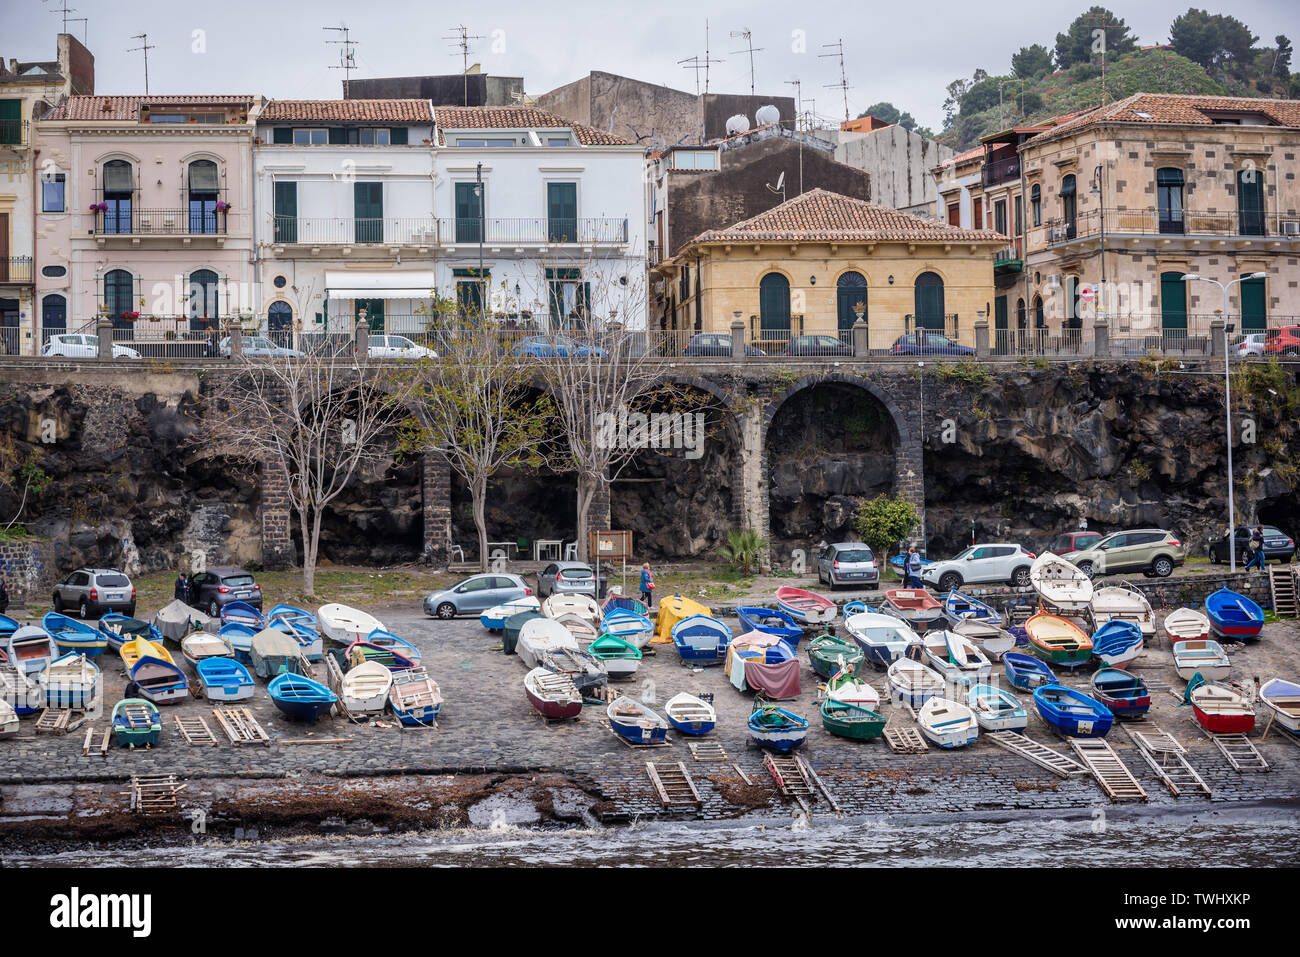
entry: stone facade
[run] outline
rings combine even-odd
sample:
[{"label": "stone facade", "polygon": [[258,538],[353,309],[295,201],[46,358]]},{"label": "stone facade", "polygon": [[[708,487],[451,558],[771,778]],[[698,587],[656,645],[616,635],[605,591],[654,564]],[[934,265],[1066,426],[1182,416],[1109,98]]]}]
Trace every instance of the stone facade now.
[{"label": "stone facade", "polygon": [[39,539],[23,539],[12,541],[0,541],[0,578],[4,579],[11,603],[17,603],[26,600],[39,599],[46,589],[58,576],[54,565],[50,543]]}]

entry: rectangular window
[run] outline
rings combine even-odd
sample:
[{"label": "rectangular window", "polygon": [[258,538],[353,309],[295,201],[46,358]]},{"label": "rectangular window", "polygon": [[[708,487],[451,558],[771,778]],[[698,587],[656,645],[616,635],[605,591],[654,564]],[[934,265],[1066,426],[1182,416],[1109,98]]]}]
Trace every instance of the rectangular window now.
[{"label": "rectangular window", "polygon": [[485,143],[484,139],[458,138],[455,145],[459,147],[483,147]]},{"label": "rectangular window", "polygon": [[994,205],[994,230],[1000,234],[1005,235],[1007,231],[1006,206],[1005,200],[999,200]]},{"label": "rectangular window", "polygon": [[485,304],[485,293],[487,285],[490,281],[490,272],[486,271],[480,277],[478,269],[470,268],[466,269],[454,269],[453,273],[456,283],[458,310],[462,318],[479,318],[484,314]]},{"label": "rectangular window", "polygon": [[549,289],[549,314],[552,322],[558,329],[586,317],[589,303],[589,284],[581,281],[581,270],[571,268],[553,269],[547,268],[546,277]]},{"label": "rectangular window", "polygon": [[273,188],[274,212],[273,216],[274,240],[281,243],[296,243],[298,235],[296,181],[276,181]]},{"label": "rectangular window", "polygon": [[459,243],[476,243],[484,240],[485,183],[482,186],[483,193],[475,193],[481,185],[475,182],[455,183],[455,241]]},{"label": "rectangular window", "polygon": [[388,128],[378,129],[368,129],[364,128],[359,131],[359,141],[361,145],[390,145],[390,132]]},{"label": "rectangular window", "polygon": [[18,99],[0,99],[0,144],[9,145],[17,145],[21,143],[21,131],[22,101]]},{"label": "rectangular window", "polygon": [[296,145],[328,145],[328,130],[324,129],[304,128],[297,128],[293,130],[293,143]]},{"label": "rectangular window", "polygon": [[42,212],[65,212],[65,174],[57,173],[47,178],[43,177],[42,182]]},{"label": "rectangular window", "polygon": [[1014,216],[1015,236],[1023,235],[1022,198],[1018,195],[1014,197]]},{"label": "rectangular window", "polygon": [[566,147],[570,145],[568,137],[548,137],[547,142],[547,147]]}]

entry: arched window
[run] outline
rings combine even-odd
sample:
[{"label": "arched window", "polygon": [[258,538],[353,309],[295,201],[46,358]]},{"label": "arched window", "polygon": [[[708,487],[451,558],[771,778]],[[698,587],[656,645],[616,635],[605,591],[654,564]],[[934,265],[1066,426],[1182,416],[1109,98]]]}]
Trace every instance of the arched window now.
[{"label": "arched window", "polygon": [[132,209],[134,190],[134,179],[131,164],[123,160],[113,160],[104,164],[101,186],[102,190],[102,201],[106,208],[101,213],[103,219],[101,232],[109,234],[132,234]]},{"label": "arched window", "polygon": [[1016,299],[1016,329],[1023,329],[1028,324],[1029,320],[1025,313],[1025,301],[1022,299]]},{"label": "arched window", "polygon": [[1041,188],[1039,184],[1035,184],[1031,189],[1031,202],[1033,225],[1037,227],[1042,225]]},{"label": "arched window", "polygon": [[1159,221],[1159,232],[1163,233],[1180,234],[1184,233],[1183,198],[1184,179],[1182,170],[1175,168],[1162,168],[1157,171],[1157,190]]},{"label": "arched window", "polygon": [[1239,221],[1239,231],[1241,235],[1265,235],[1265,215],[1263,185],[1263,174],[1261,170],[1251,167],[1238,172],[1236,177],[1237,187],[1237,198]]},{"label": "arched window", "polygon": [[763,338],[777,338],[788,335],[790,331],[790,286],[786,277],[778,273],[767,273],[760,281],[760,324]]},{"label": "arched window", "polygon": [[134,278],[127,270],[115,269],[106,273],[104,277],[104,293],[103,302],[108,308],[108,314],[116,328],[132,328],[130,321],[124,318],[124,314],[138,311],[134,305]]},{"label": "arched window", "polygon": [[1074,239],[1077,231],[1076,178],[1072,173],[1062,178],[1061,193],[1061,212],[1067,239]]},{"label": "arched window", "polygon": [[1160,289],[1161,323],[1163,332],[1185,335],[1187,330],[1187,311],[1186,284],[1181,271],[1161,272]]},{"label": "arched window", "polygon": [[1035,328],[1040,329],[1046,328],[1044,306],[1044,302],[1041,296],[1035,296],[1034,301],[1034,320]]},{"label": "arched window", "polygon": [[216,329],[219,324],[219,315],[218,276],[214,271],[203,269],[190,274],[188,286],[188,313],[191,330]]},{"label": "arched window", "polygon": [[944,287],[942,278],[933,272],[924,272],[916,280],[914,286],[914,309],[915,325],[917,329],[926,328],[942,333],[945,329],[944,296]]},{"label": "arched window", "polygon": [[850,330],[857,320],[856,305],[861,302],[863,309],[863,321],[867,318],[866,308],[867,300],[867,281],[863,275],[855,271],[850,271],[840,276],[837,282],[837,326],[840,331]]},{"label": "arched window", "polygon": [[270,304],[267,313],[267,331],[270,338],[279,345],[291,346],[293,323],[293,309],[287,302],[277,301]]},{"label": "arched window", "polygon": [[42,301],[41,326],[44,340],[48,340],[49,336],[65,333],[67,318],[67,309],[65,297],[59,294],[52,294],[44,297]]},{"label": "arched window", "polygon": [[215,208],[219,198],[219,185],[217,164],[209,160],[199,160],[191,163],[188,169],[188,209],[190,234],[217,234],[219,216]]}]

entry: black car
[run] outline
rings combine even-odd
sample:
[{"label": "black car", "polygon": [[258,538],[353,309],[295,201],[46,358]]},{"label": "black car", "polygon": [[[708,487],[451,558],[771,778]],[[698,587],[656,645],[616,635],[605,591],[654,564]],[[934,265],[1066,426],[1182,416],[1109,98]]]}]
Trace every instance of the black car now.
[{"label": "black car", "polygon": [[263,602],[261,591],[252,574],[241,568],[230,566],[222,566],[194,574],[189,581],[187,592],[187,604],[207,613],[213,617],[219,617],[222,606],[235,601],[244,602],[260,610]]},{"label": "black car", "polygon": [[791,338],[785,350],[785,356],[841,356],[852,357],[854,353],[853,347],[834,336],[828,335],[800,335]]},{"label": "black car", "polygon": [[891,353],[897,355],[940,355],[973,356],[977,353],[972,347],[964,346],[945,336],[937,333],[928,332],[907,334],[899,337],[892,346]]},{"label": "black car", "polygon": [[[1273,526],[1263,526],[1265,561],[1274,560],[1289,562],[1296,553],[1296,545],[1294,539]],[[1253,527],[1241,526],[1236,529],[1235,538],[1239,564],[1249,561],[1250,555],[1249,542]],[[1209,546],[1209,556],[1211,561],[1216,564],[1229,562],[1230,556],[1226,534],[1217,540],[1211,542]]]},{"label": "black car", "polygon": [[[683,356],[692,357],[730,357],[732,353],[732,337],[728,334],[695,334],[690,340],[687,346],[683,351]],[[745,344],[745,356],[766,356],[765,352],[753,346]]]}]

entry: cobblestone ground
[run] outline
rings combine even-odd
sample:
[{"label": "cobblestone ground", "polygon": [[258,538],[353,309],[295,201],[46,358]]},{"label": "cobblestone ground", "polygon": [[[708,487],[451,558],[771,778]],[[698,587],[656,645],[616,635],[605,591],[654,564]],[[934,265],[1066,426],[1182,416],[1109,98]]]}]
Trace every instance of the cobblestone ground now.
[{"label": "cobblestone ground", "polygon": [[[418,774],[412,780],[432,792],[452,786],[450,775],[555,773],[580,782],[607,821],[663,813],[645,770],[646,761],[684,763],[704,800],[701,818],[727,818],[755,808],[776,811],[785,807],[745,730],[753,698],[732,688],[720,667],[698,670],[683,667],[671,645],[657,645],[625,690],[661,703],[680,691],[713,692],[720,727],[710,738],[726,750],[725,762],[694,761],[685,737],[670,731],[671,747],[631,750],[609,730],[603,706],[589,705],[577,721],[548,725],[533,713],[522,689],[525,665],[500,651],[500,635],[487,632],[475,617],[440,623],[408,608],[374,609],[388,627],[417,644],[446,701],[436,729],[402,729],[391,721],[352,724],[336,716],[310,727],[285,721],[261,684],[248,706],[272,738],[271,746],[231,745],[220,734],[208,702],[191,700],[164,709],[163,743],[155,750],[81,754],[86,727],[67,735],[35,734],[33,717],[23,719],[20,735],[0,742],[0,826],[36,815],[88,814],[124,803],[123,784],[132,774],[175,773],[190,784],[187,799],[197,799],[222,781],[247,782],[247,794],[269,794],[278,786],[314,782],[346,792],[345,778]],[[850,814],[1054,811],[1110,806],[1107,797],[1090,777],[1062,779],[983,740],[963,750],[894,755],[883,741],[855,743],[833,737],[820,727],[815,677],[802,650],[802,694],[785,705],[814,724],[802,754],[828,785],[844,811]],[[1190,763],[1213,789],[1212,797],[1171,796],[1122,731],[1112,731],[1108,739],[1148,793],[1148,807],[1193,810],[1228,805],[1295,802],[1300,790],[1300,747],[1273,734],[1259,741],[1267,716],[1263,711],[1253,738],[1272,769],[1264,774],[1237,774],[1168,689],[1184,687],[1173,669],[1169,645],[1162,635],[1133,665],[1153,686],[1153,710],[1142,726],[1158,725],[1187,746]],[[1268,624],[1260,642],[1229,647],[1235,681],[1300,676],[1296,623]],[[87,724],[99,734],[127,682],[115,654],[103,657],[107,711]],[[222,741],[216,746],[188,746],[172,722],[175,715],[204,716]],[[1021,696],[1031,714],[1029,736],[1067,754],[1070,748],[1036,714],[1028,696]],[[347,738],[342,744],[280,745],[280,740]],[[1066,681],[1084,688],[1088,677],[1079,674]],[[872,684],[885,691],[884,673],[878,671]],[[906,709],[895,720],[913,723]],[[737,767],[754,783],[745,786]]]}]

